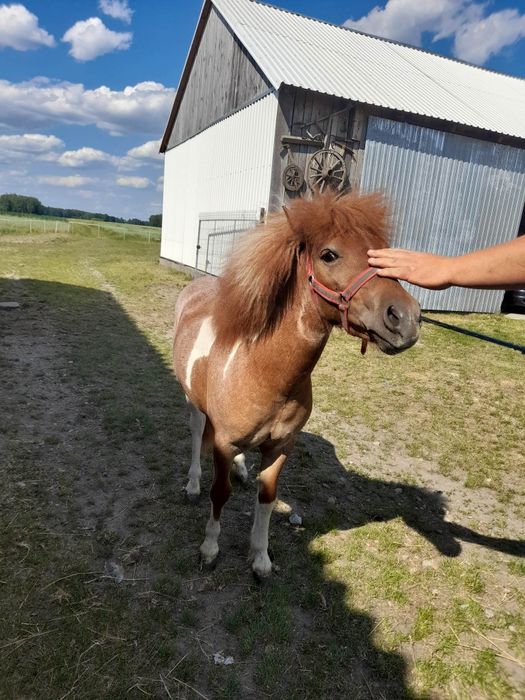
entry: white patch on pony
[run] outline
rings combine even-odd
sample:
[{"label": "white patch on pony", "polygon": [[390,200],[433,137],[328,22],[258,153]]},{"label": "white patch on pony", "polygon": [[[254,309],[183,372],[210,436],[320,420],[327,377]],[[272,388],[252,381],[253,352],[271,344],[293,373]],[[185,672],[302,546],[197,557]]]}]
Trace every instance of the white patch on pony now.
[{"label": "white patch on pony", "polygon": [[231,350],[223,369],[223,379],[225,378],[229,367],[234,358],[241,343],[240,339],[235,344]]},{"label": "white patch on pony", "polygon": [[205,533],[205,538],[200,548],[203,560],[205,564],[211,564],[217,556],[219,551],[218,543],[218,539],[220,532],[220,521],[213,518],[213,504],[211,510],[210,517],[207,523]]},{"label": "white patch on pony", "polygon": [[298,332],[304,339],[309,340],[309,338],[306,332],[305,326],[303,321],[303,317],[305,314],[305,303],[304,298],[301,302],[301,306],[299,311],[298,324]]},{"label": "white patch on pony", "polygon": [[252,567],[253,571],[261,577],[269,576],[272,568],[270,559],[268,555],[268,534],[270,518],[276,501],[269,503],[260,503],[257,498],[255,509],[255,515],[251,535],[251,555],[253,559]]},{"label": "white patch on pony", "polygon": [[186,386],[191,389],[191,376],[195,362],[199,359],[208,357],[216,337],[212,326],[211,317],[206,317],[203,321],[188,360],[186,371]]},{"label": "white patch on pony", "polygon": [[299,312],[297,326],[298,334],[309,343],[317,343],[322,339],[323,333],[316,333],[306,326],[304,320],[307,317],[308,305],[312,301],[306,301],[303,298]]}]

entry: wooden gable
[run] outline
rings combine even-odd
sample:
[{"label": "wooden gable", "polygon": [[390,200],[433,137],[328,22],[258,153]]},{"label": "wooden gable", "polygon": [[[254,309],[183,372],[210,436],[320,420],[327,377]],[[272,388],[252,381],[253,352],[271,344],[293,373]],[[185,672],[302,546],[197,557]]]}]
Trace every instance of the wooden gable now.
[{"label": "wooden gable", "polygon": [[194,40],[185,66],[172,112],[161,147],[161,152],[170,149],[268,92],[271,88],[270,84],[211,3],[206,3],[204,7]]}]

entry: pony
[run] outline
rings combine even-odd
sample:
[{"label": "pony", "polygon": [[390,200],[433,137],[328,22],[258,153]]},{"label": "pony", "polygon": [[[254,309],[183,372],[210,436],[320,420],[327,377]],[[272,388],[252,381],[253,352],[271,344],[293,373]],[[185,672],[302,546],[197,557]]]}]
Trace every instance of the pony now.
[{"label": "pony", "polygon": [[220,277],[199,277],[182,290],[176,303],[173,354],[173,368],[189,403],[192,453],[185,494],[194,503],[200,495],[202,445],[212,447],[214,472],[210,494],[211,510],[200,551],[203,564],[212,567],[218,555],[221,512],[232,491],[230,476],[247,479],[244,451],[258,447],[262,456],[250,546],[252,569],[257,578],[269,577],[272,567],[268,552],[268,533],[271,514],[277,499],[277,479],[312,408],[311,374],[334,327],[342,326],[348,334],[362,340],[362,353],[370,341],[386,354],[396,354],[412,346],[418,338],[421,321],[419,303],[394,280],[380,277],[367,263],[367,249],[386,246],[389,227],[386,203],[380,195],[352,193],[341,196],[330,192],[299,200],[243,236]]}]

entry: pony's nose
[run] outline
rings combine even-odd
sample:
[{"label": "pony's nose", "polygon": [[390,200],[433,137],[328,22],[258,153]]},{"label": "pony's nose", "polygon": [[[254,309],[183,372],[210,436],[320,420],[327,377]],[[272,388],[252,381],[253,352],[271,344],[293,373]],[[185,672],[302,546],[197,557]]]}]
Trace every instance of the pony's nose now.
[{"label": "pony's nose", "polygon": [[385,325],[391,332],[396,333],[400,331],[404,319],[406,315],[401,308],[394,305],[389,305],[385,310],[383,316]]},{"label": "pony's nose", "polygon": [[421,323],[420,318],[420,310],[417,304],[417,309],[412,306],[406,306],[402,304],[391,304],[385,310],[383,314],[383,318],[385,326],[392,334],[400,336],[402,338],[417,335]]}]

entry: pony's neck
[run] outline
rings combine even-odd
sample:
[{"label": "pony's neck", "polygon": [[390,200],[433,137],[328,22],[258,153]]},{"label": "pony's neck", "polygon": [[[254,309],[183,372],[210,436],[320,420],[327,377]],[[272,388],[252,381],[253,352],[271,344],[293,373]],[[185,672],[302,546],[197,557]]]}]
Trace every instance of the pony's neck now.
[{"label": "pony's neck", "polygon": [[293,302],[283,317],[279,326],[269,339],[267,348],[275,357],[275,361],[279,363],[283,375],[287,375],[286,380],[292,383],[302,377],[308,376],[313,370],[325,346],[331,331],[332,327],[323,317],[320,312],[317,300],[312,293],[305,274],[301,269]]}]

